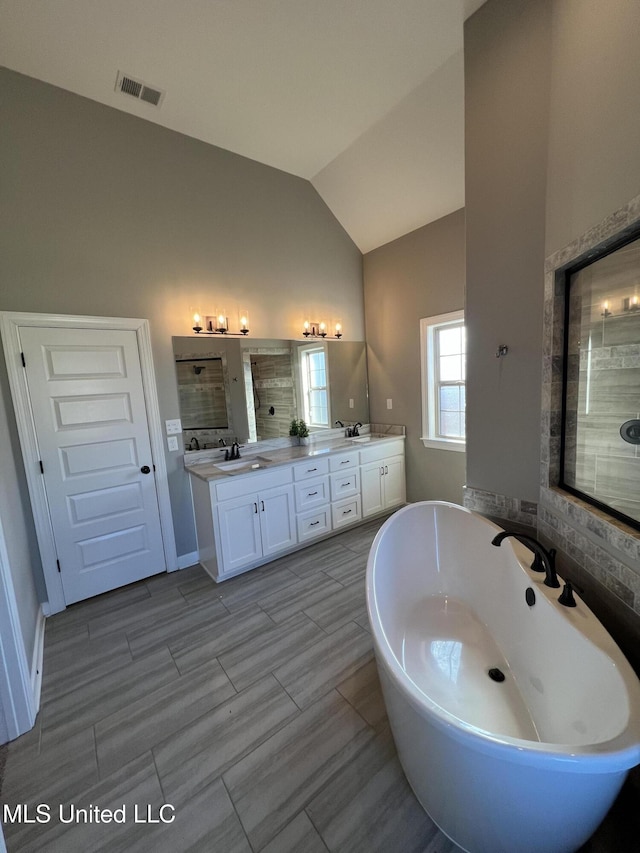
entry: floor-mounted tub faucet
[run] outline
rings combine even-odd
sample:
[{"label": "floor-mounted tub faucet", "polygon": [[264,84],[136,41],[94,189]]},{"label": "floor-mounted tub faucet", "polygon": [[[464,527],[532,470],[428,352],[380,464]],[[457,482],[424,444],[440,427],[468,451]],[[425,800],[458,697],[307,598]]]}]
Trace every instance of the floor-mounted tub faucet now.
[{"label": "floor-mounted tub faucet", "polygon": [[[504,531],[495,536],[492,541],[493,546],[500,546],[503,541],[509,537],[513,537],[517,539],[534,552],[535,558],[531,568],[537,571],[543,570],[546,576],[544,584],[553,588],[559,588],[560,584],[557,578],[555,567],[555,548],[547,551],[541,543],[533,537],[523,534],[517,534]],[[538,568],[541,564],[542,569]]]}]

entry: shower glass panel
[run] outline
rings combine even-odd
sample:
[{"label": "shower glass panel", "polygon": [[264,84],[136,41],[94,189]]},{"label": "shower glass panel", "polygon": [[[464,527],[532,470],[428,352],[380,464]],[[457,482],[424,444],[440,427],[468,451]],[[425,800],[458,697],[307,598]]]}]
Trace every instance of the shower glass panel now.
[{"label": "shower glass panel", "polygon": [[634,240],[585,265],[567,272],[566,293],[564,412],[562,430],[561,486],[640,530],[640,240],[636,234]]}]

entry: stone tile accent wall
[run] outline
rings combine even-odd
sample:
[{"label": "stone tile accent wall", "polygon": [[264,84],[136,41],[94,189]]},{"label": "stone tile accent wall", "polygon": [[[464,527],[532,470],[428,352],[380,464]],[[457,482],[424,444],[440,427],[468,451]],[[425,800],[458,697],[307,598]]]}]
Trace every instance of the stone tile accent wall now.
[{"label": "stone tile accent wall", "polygon": [[494,519],[498,519],[535,529],[537,525],[537,519],[538,507],[537,503],[465,486],[463,492],[463,504],[467,508]]},{"label": "stone tile accent wall", "polygon": [[640,533],[559,488],[560,474],[560,438],[561,434],[564,318],[564,275],[566,270],[619,240],[621,236],[631,233],[640,224],[640,194],[580,238],[547,258],[545,271],[542,409],[541,426],[541,486],[538,525],[539,536],[557,547],[592,578],[612,593],[624,619],[626,607],[640,616]]}]

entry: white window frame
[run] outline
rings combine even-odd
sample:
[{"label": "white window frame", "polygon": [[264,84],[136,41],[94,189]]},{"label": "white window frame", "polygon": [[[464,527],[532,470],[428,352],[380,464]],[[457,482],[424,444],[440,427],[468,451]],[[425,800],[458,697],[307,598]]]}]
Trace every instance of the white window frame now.
[{"label": "white window frame", "polygon": [[437,394],[440,387],[436,377],[435,349],[436,331],[444,326],[464,324],[464,310],[456,311],[421,319],[420,324],[422,411],[422,434],[421,439],[425,447],[465,452],[466,448],[466,439],[445,438],[437,435]]},{"label": "white window frame", "polygon": [[[331,414],[329,385],[330,379],[329,375],[328,352],[326,342],[316,342],[299,348],[299,360],[301,387],[302,406],[304,413],[304,419],[309,429],[314,430],[328,429],[331,425]],[[309,398],[307,358],[309,354],[318,351],[324,351],[325,373],[326,380],[324,388],[326,394],[327,408],[327,424],[319,424],[311,422],[309,411]]]}]

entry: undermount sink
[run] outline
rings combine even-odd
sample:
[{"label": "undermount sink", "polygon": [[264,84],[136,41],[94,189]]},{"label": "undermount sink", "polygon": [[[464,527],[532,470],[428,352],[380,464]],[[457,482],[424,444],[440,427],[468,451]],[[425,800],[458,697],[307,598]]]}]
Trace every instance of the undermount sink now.
[{"label": "undermount sink", "polygon": [[352,438],[351,440],[356,443],[365,443],[369,442],[373,440],[379,440],[385,438],[389,438],[390,436],[386,434],[376,433],[370,433],[364,435]]},{"label": "undermount sink", "polygon": [[215,463],[217,468],[229,472],[249,471],[266,467],[271,460],[267,457],[259,456],[249,458],[242,458],[234,460],[219,462]]}]

